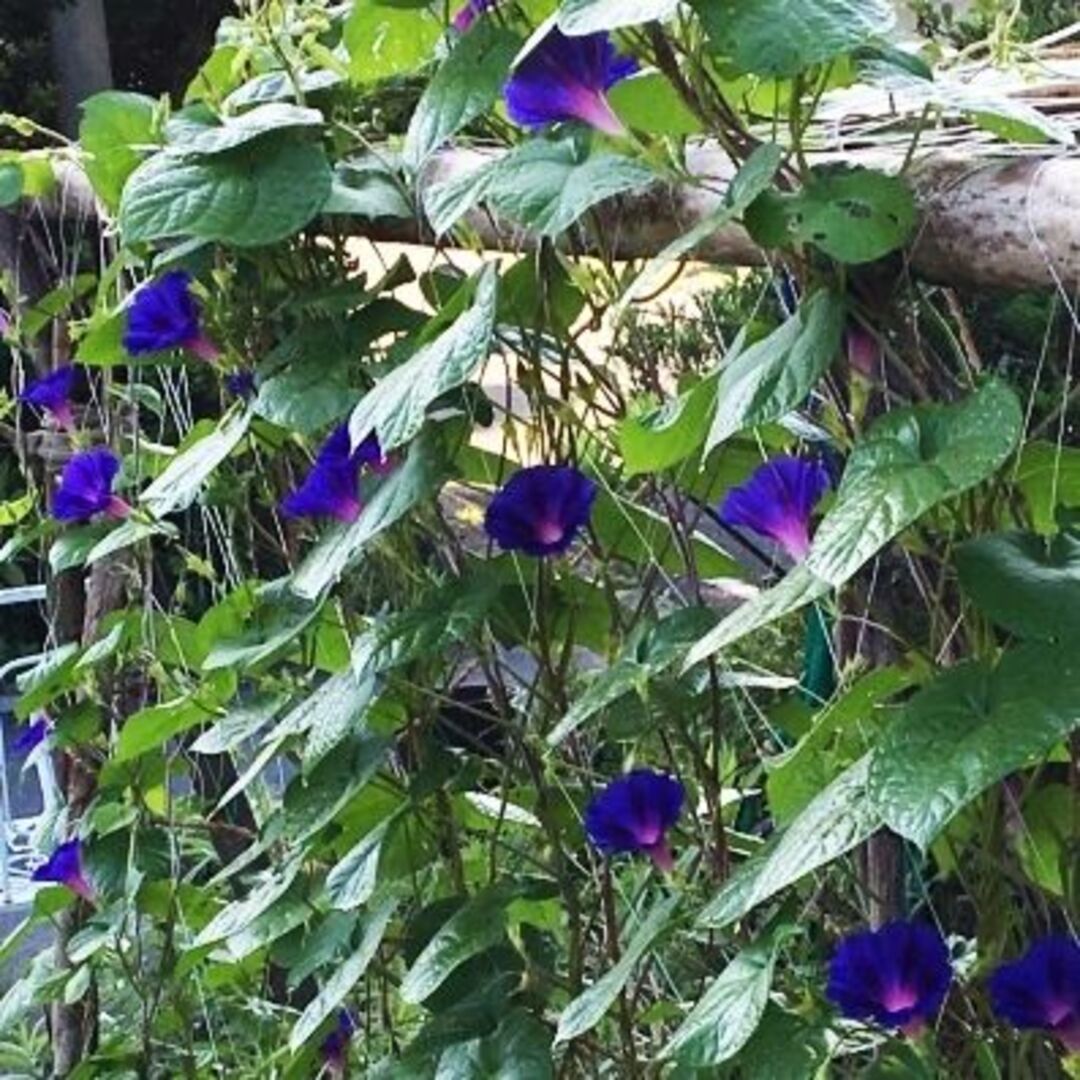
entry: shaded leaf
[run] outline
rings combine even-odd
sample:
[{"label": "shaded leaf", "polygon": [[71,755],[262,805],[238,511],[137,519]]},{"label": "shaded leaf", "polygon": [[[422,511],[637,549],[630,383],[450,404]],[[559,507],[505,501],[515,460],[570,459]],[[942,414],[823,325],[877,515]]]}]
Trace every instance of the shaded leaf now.
[{"label": "shaded leaf", "polygon": [[680,894],[674,894],[657,902],[640,921],[616,964],[591,986],[571,1001],[560,1014],[556,1042],[567,1042],[592,1029],[612,1006],[640,960],[669,926],[681,902]]},{"label": "shaded leaf", "polygon": [[472,304],[450,327],[405,362],[379,380],[354,409],[349,422],[349,431],[355,446],[373,432],[377,434],[383,453],[387,454],[410,440],[421,428],[429,405],[444,394],[464,383],[487,356],[494,323],[497,289],[497,278],[494,266],[489,264],[477,276]]},{"label": "shaded leaf", "polygon": [[945,672],[910,700],[879,741],[869,771],[869,795],[886,825],[925,849],[950,819],[981,792],[1018,769],[1038,763],[1061,741],[1080,726],[1080,660],[1074,647],[1030,644],[1006,653],[995,669],[975,660]]},{"label": "shaded leaf", "polygon": [[762,340],[740,351],[720,369],[716,391],[716,410],[706,444],[706,452],[746,428],[777,420],[802,404],[833,361],[839,356],[847,306],[840,295],[823,289],[805,300],[796,314]]},{"label": "shaded leaf", "polygon": [[713,900],[701,911],[699,925],[721,928],[738,920],[755,907],[806,875],[850,850],[869,837],[882,823],[879,811],[869,797],[867,788],[872,756],[867,755],[843,773],[815,798],[785,831],[763,852],[739,867]]},{"label": "shaded leaf", "polygon": [[239,444],[246,434],[253,414],[249,408],[235,408],[224,416],[219,424],[208,434],[198,439],[176,455],[165,469],[141,495],[138,502],[158,518],[187,508],[194,500],[205,481]]},{"label": "shaded leaf", "polygon": [[294,1051],[308,1041],[334,1012],[363,975],[376,953],[397,906],[397,899],[388,899],[370,911],[364,919],[361,942],[352,955],[339,966],[325,983],[317,996],[306,1008],[294,1026],[289,1037],[289,1048]]},{"label": "shaded leaf", "polygon": [[990,380],[965,400],[955,405],[923,405],[895,410],[876,422],[851,453],[835,503],[818,527],[805,565],[809,572],[837,587],[846,582],[886,544],[941,501],[952,498],[992,476],[1011,455],[1021,435],[1023,420],[1021,406],[1014,392],[1002,382]]},{"label": "shaded leaf", "polygon": [[831,61],[887,33],[896,20],[894,5],[888,0],[755,0],[751,4],[738,0],[691,0],[706,28],[713,49],[731,61],[736,71],[783,78],[793,76],[813,66]]},{"label": "shaded leaf", "polygon": [[1075,640],[1080,633],[1080,538],[1065,532],[1047,540],[1029,533],[1009,532],[978,537],[965,543],[957,550],[954,559],[962,589],[982,612],[999,626],[1022,637],[1043,640]]},{"label": "shaded leaf", "polygon": [[331,171],[321,144],[300,136],[270,136],[252,145],[211,159],[197,158],[181,150],[169,149],[156,153],[131,174],[124,189],[120,210],[120,226],[127,244],[188,237],[245,247],[269,244],[292,235],[309,223],[323,207],[331,188]]},{"label": "shaded leaf", "polygon": [[777,952],[784,935],[774,931],[741,951],[712,983],[662,1051],[662,1057],[675,1060],[682,1065],[698,1068],[718,1065],[730,1059],[749,1041],[764,1014],[770,991]]}]

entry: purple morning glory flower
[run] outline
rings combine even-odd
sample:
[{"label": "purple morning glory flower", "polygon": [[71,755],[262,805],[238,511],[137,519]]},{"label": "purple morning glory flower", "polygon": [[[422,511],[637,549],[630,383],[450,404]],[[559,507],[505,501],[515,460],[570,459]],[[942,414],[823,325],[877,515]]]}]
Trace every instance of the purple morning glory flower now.
[{"label": "purple morning glory flower", "polygon": [[989,987],[994,1013],[1017,1028],[1043,1029],[1059,1039],[1068,1053],[1080,1052],[1080,943],[1067,936],[1051,936],[1035,942],[1019,960],[1000,966],[990,979]]},{"label": "purple morning glory flower", "polygon": [[678,780],[646,768],[631,772],[611,782],[590,801],[585,813],[585,829],[592,843],[605,854],[641,852],[649,856],[659,870],[667,872],[674,867],[674,859],[666,839],[666,833],[678,820],[685,797],[683,785]]},{"label": "purple morning glory flower", "polygon": [[463,34],[468,31],[480,16],[497,5],[498,0],[470,0],[453,16],[452,25],[456,31]]},{"label": "purple morning glory flower", "polygon": [[283,501],[282,508],[286,515],[293,517],[332,517],[347,523],[355,521],[363,506],[359,496],[359,478],[361,469],[366,466],[377,472],[385,471],[390,463],[383,456],[376,436],[372,433],[353,452],[347,425],[342,424],[335,429],[319,451],[315,462],[300,487]]},{"label": "purple morning glory flower", "polygon": [[213,361],[220,355],[220,349],[202,332],[199,305],[191,291],[191,279],[185,271],[172,271],[138,290],[128,313],[127,328],[123,337],[124,348],[133,356],[180,348],[185,349],[204,360]]},{"label": "purple morning glory flower", "polygon": [[94,901],[94,890],[84,872],[81,841],[76,838],[61,844],[56,848],[46,862],[37,868],[32,875],[32,879],[36,881],[57,883],[65,886],[87,901]]},{"label": "purple morning glory flower", "polygon": [[12,322],[9,312],[5,309],[0,307],[0,338],[3,338],[8,332]]},{"label": "purple morning glory flower", "polygon": [[78,373],[74,365],[62,365],[46,375],[30,383],[19,397],[21,401],[47,411],[61,429],[72,430],[75,425],[71,396]]},{"label": "purple morning glory flower", "polygon": [[593,482],[573,466],[541,465],[518,470],[493,497],[485,516],[485,531],[506,551],[518,550],[539,557],[560,554],[568,549],[582,527],[588,522],[597,488]]},{"label": "purple morning glory flower", "polygon": [[12,749],[16,752],[26,754],[30,753],[47,739],[53,729],[47,714],[41,713],[29,724],[22,729],[12,742]]},{"label": "purple morning glory flower", "polygon": [[58,521],[83,523],[100,514],[119,520],[131,512],[128,504],[112,493],[112,485],[120,467],[119,458],[107,447],[98,447],[73,455],[64,468],[59,485],[53,496],[52,514]]},{"label": "purple morning glory flower", "polygon": [[935,928],[921,923],[897,921],[875,930],[852,934],[841,942],[832,958],[826,994],[847,1018],[872,1020],[885,1027],[899,1030],[908,1035],[918,1034],[939,1012],[948,990],[953,974],[947,946]]},{"label": "purple morning glory flower", "polygon": [[608,134],[624,134],[624,128],[609,104],[606,93],[612,86],[633,74],[638,69],[635,59],[618,54],[606,32],[570,37],[554,27],[516,67],[504,91],[509,116],[514,122],[527,127],[538,127],[559,121],[580,120]]},{"label": "purple morning glory flower", "polygon": [[720,510],[720,518],[727,525],[744,527],[773,540],[796,562],[805,558],[810,546],[809,526],[813,508],[831,484],[825,464],[818,460],[781,455],[760,466],[747,481],[729,491]]},{"label": "purple morning glory flower", "polygon": [[324,1064],[332,1075],[343,1075],[347,1062],[348,1049],[355,1030],[355,1023],[349,1011],[343,1009],[338,1012],[337,1025],[321,1044],[320,1051]]},{"label": "purple morning glory flower", "polygon": [[227,375],[225,381],[226,388],[233,396],[244,399],[252,398],[256,391],[256,380],[255,373],[249,369],[241,369]]}]

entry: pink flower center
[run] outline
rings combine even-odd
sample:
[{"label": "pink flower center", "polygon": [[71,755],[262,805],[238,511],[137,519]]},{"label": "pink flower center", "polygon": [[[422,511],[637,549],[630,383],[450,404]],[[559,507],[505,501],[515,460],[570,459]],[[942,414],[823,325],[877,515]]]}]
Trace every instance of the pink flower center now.
[{"label": "pink flower center", "polygon": [[801,562],[806,556],[810,548],[810,540],[807,525],[798,521],[793,521],[777,531],[776,539],[785,552],[796,562]]},{"label": "pink flower center", "polygon": [[1053,1028],[1057,1026],[1069,1018],[1072,1010],[1068,1004],[1057,999],[1052,999],[1046,1003],[1046,1014],[1048,1025]]},{"label": "pink flower center", "polygon": [[183,343],[185,349],[200,359],[209,362],[215,362],[221,355],[221,349],[205,335],[200,335]]},{"label": "pink flower center", "polygon": [[1068,1053],[1080,1053],[1080,1015],[1069,1015],[1067,1019],[1063,1017],[1063,1021],[1058,1021],[1053,1028],[1053,1033],[1061,1042]]},{"label": "pink flower center", "polygon": [[664,873],[670,873],[674,868],[675,862],[674,857],[665,839],[661,838],[658,842],[644,849],[658,870]]},{"label": "pink flower center", "polygon": [[575,88],[573,95],[573,112],[578,118],[604,133],[616,136],[625,135],[625,128],[612,109],[606,97],[602,92],[586,87]]},{"label": "pink flower center", "polygon": [[351,523],[356,521],[359,516],[362,509],[362,504],[358,498],[348,498],[341,501],[334,509],[333,515],[336,519],[345,523]]},{"label": "pink flower center", "polygon": [[895,1013],[910,1008],[915,1005],[918,1000],[918,994],[916,990],[910,987],[899,984],[895,984],[886,988],[882,995],[881,1003],[886,1012]]},{"label": "pink flower center", "polygon": [[548,545],[555,545],[562,541],[564,534],[563,526],[559,522],[552,520],[542,520],[536,524],[535,534],[537,539],[541,544]]},{"label": "pink flower center", "polygon": [[131,506],[124,500],[118,496],[112,494],[104,511],[105,516],[111,519],[118,520],[125,519],[131,512]]}]

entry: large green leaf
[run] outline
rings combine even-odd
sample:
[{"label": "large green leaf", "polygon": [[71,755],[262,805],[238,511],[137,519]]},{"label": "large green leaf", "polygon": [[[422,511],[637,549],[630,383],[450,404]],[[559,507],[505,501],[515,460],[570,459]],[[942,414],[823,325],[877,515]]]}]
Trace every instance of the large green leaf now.
[{"label": "large green leaf", "polygon": [[322,208],[330,191],[332,175],[322,145],[304,137],[286,134],[263,138],[248,146],[206,160],[172,148],[155,154],[131,174],[124,189],[120,210],[120,225],[128,244],[171,238],[189,237],[244,246],[266,245],[293,235],[310,222]]},{"label": "large green leaf", "polygon": [[913,697],[880,740],[869,769],[869,794],[885,824],[925,849],[953,815],[988,787],[1018,769],[1038,763],[1057,744],[1080,726],[1080,661],[1074,645],[1056,646],[1031,643],[1005,654],[996,668],[974,661],[946,672]]},{"label": "large green leaf", "polygon": [[902,178],[863,168],[834,167],[817,170],[805,188],[793,194],[765,193],[755,201],[746,214],[745,223],[755,240],[766,247],[789,247],[799,243],[810,243],[841,263],[858,264],[876,260],[901,247],[909,239],[917,219],[916,205],[910,189]]},{"label": "large green leaf", "polygon": [[297,596],[289,587],[289,578],[258,585],[252,609],[237,633],[226,632],[216,639],[203,660],[202,669],[208,671],[232,668],[249,673],[260,664],[277,656],[294,642],[312,623],[320,612],[319,605]]},{"label": "large green leaf", "polygon": [[508,903],[521,893],[521,887],[512,883],[500,883],[486,888],[474,895],[442,925],[415,960],[401,983],[400,996],[407,1003],[416,1004],[423,1001],[438,989],[451,973],[468,960],[501,941],[506,933]]},{"label": "large green leaf", "polygon": [[738,71],[782,78],[793,76],[812,66],[833,60],[887,33],[895,23],[895,7],[890,0],[724,0],[691,0],[706,28],[713,48],[729,60]]},{"label": "large green leaf", "polygon": [[641,920],[619,959],[600,979],[570,1002],[560,1014],[555,1042],[567,1042],[592,1029],[603,1017],[613,1004],[640,960],[656,941],[669,927],[681,902],[681,895],[675,893],[657,902]]},{"label": "large green leaf", "polygon": [[323,986],[318,995],[311,1001],[295,1024],[289,1036],[289,1048],[294,1051],[307,1042],[340,1005],[347,995],[362,977],[377,951],[396,908],[397,901],[390,898],[371,910],[364,919],[361,941],[354,953],[338,967]]},{"label": "large green leaf", "polygon": [[440,1057],[434,1080],[550,1080],[555,1075],[551,1055],[551,1035],[547,1026],[520,1007],[504,1017],[492,1034],[458,1043],[447,1048]]},{"label": "large green leaf", "polygon": [[373,221],[384,219],[411,219],[415,214],[401,180],[385,158],[374,152],[335,162],[331,192],[321,211],[325,214],[337,214],[364,218]]},{"label": "large green leaf", "polygon": [[410,73],[418,69],[432,57],[436,45],[442,35],[442,26],[427,6],[382,4],[375,0],[356,0],[344,29],[344,42],[350,57],[350,74],[355,83],[366,83]]},{"label": "large green leaf", "polygon": [[420,430],[430,404],[445,393],[462,385],[488,356],[496,306],[497,278],[494,266],[489,264],[480,273],[476,281],[473,303],[446,331],[380,380],[356,406],[350,418],[349,431],[355,446],[372,432],[376,433],[384,453],[388,453],[407,442]]},{"label": "large green leaf", "polygon": [[217,123],[201,125],[189,124],[180,129],[181,137],[171,143],[178,149],[204,157],[210,157],[234,150],[266,135],[294,128],[315,128],[323,125],[323,116],[318,110],[280,102],[275,102],[258,106],[236,116],[229,116]]},{"label": "large green leaf", "polygon": [[394,815],[379,823],[359,840],[332,869],[327,877],[326,888],[331,907],[342,910],[350,910],[366,902],[374,892],[377,884],[379,862],[383,844],[396,819]]},{"label": "large green leaf", "polygon": [[418,170],[431,153],[440,148],[450,137],[487,111],[498,98],[508,75],[511,64],[521,44],[520,38],[493,21],[483,20],[459,40],[428,85],[411,118],[403,151],[403,158],[409,169]]},{"label": "large green leaf", "polygon": [[674,16],[678,7],[678,0],[564,0],[558,14],[558,26],[566,34],[572,36],[583,35],[635,25],[651,21],[662,21]]},{"label": "large green leaf", "polygon": [[841,295],[828,291],[821,291],[805,300],[795,315],[762,340],[737,353],[720,371],[716,391],[716,410],[706,445],[706,452],[746,428],[777,420],[802,404],[820,378],[839,355],[847,308]]},{"label": "large green leaf", "polygon": [[1065,784],[1050,783],[1039,787],[1024,800],[1022,810],[1024,827],[1013,836],[1021,862],[1028,877],[1043,888],[1059,897],[1064,897],[1069,883],[1073,856],[1074,832],[1071,824],[1076,803],[1075,793]]},{"label": "large green leaf", "polygon": [[349,667],[331,679],[339,688],[335,695],[341,707],[320,710],[311,723],[303,755],[304,771],[308,772],[330,752],[336,749],[345,738],[365,722],[367,713],[375,700],[378,689],[376,679],[380,666],[381,653],[369,644],[374,634],[365,634],[358,638],[351,651]]},{"label": "large green leaf", "polygon": [[1061,446],[1051,442],[1036,440],[1025,444],[1021,452],[1016,478],[1017,486],[1023,494],[1031,514],[1032,526],[1037,533],[1044,535],[1053,533],[1056,529],[1056,512],[1059,507],[1074,509],[1080,506],[1080,448]]},{"label": "large green leaf", "polygon": [[618,427],[619,446],[627,476],[664,471],[689,457],[702,445],[707,434],[716,398],[716,375],[701,380],[695,386],[656,408],[627,417]]},{"label": "large green leaf", "polygon": [[804,565],[796,565],[778,584],[743,603],[691,647],[682,666],[684,671],[756,631],[798,610],[808,604],[824,598],[831,590],[830,585],[807,570]]},{"label": "large green leaf", "polygon": [[1047,539],[1029,533],[1010,532],[982,536],[961,545],[954,558],[962,588],[982,612],[1001,627],[1023,637],[1041,640],[1076,640],[1080,633],[1080,537],[1066,532]]},{"label": "large green leaf", "polygon": [[890,667],[871,669],[817,715],[812,726],[789,751],[765,760],[768,775],[766,790],[770,812],[778,824],[786,825],[844,768],[869,748],[870,741],[887,719],[886,706],[891,698],[919,681],[923,671],[916,667]]},{"label": "large green leaf", "polygon": [[347,372],[340,367],[328,365],[325,355],[319,355],[290,365],[282,371],[261,382],[253,407],[255,413],[281,426],[308,435],[324,430],[331,422],[341,419],[354,406],[358,393],[350,386]]},{"label": "large green leaf", "polygon": [[214,754],[230,752],[254,735],[280,712],[286,701],[284,694],[262,695],[235,705],[211,727],[202,733],[191,747],[193,753]]},{"label": "large green leaf", "polygon": [[700,134],[703,130],[703,124],[682,98],[679,92],[665,76],[658,72],[646,70],[637,73],[619,82],[608,91],[607,97],[612,109],[625,127],[641,133],[676,137]]},{"label": "large green leaf", "polygon": [[128,177],[141,162],[144,148],[152,147],[158,140],[155,121],[158,103],[145,95],[119,91],[105,91],[89,97],[82,105],[83,114],[79,127],[79,145],[85,156],[84,169],[96,194],[110,210],[115,211],[120,202],[122,190]]},{"label": "large green leaf", "polygon": [[655,176],[643,163],[602,150],[589,151],[586,144],[571,136],[557,140],[534,139],[470,173],[433,186],[425,193],[424,202],[428,218],[436,233],[445,233],[464,215],[484,200],[496,212],[524,225],[542,236],[555,236],[565,231],[592,206],[609,198],[643,188],[653,182]]},{"label": "large green leaf", "polygon": [[163,703],[138,711],[126,719],[113,760],[125,762],[161,745],[173,736],[209,720],[213,716],[211,711],[198,705],[190,697],[186,696],[177,700]]},{"label": "large green leaf", "polygon": [[238,407],[225,415],[219,424],[208,433],[192,442],[172,459],[166,468],[140,496],[139,503],[157,518],[188,508],[194,500],[205,481],[239,444],[247,433],[252,414],[250,409]]},{"label": "large green leaf", "polygon": [[768,1002],[777,953],[784,934],[774,931],[741,951],[712,983],[662,1051],[662,1056],[686,1067],[701,1068],[718,1065],[730,1059],[748,1042],[761,1020]]},{"label": "large green leaf", "polygon": [[301,857],[292,857],[283,864],[259,874],[251,881],[246,895],[222,907],[197,935],[193,943],[196,948],[221,941],[243,931],[272,906],[291,888],[303,865]]},{"label": "large green leaf", "polygon": [[851,453],[835,503],[819,526],[805,564],[808,571],[837,587],[847,581],[886,544],[940,502],[958,495],[992,476],[1011,455],[1023,429],[1022,409],[1014,392],[1002,382],[990,380],[964,401],[955,405],[924,405],[895,410],[877,422]]},{"label": "large green leaf", "polygon": [[771,1002],[752,1037],[739,1052],[737,1061],[730,1064],[739,1080],[819,1080],[821,1067],[830,1058],[825,1029],[816,1025],[798,1013],[787,1012]]},{"label": "large green leaf", "polygon": [[881,815],[867,793],[871,756],[867,755],[841,775],[814,799],[786,830],[762,853],[741,866],[700,914],[699,924],[720,929],[741,918],[752,909],[809,873],[839,857],[866,839],[881,826]]}]

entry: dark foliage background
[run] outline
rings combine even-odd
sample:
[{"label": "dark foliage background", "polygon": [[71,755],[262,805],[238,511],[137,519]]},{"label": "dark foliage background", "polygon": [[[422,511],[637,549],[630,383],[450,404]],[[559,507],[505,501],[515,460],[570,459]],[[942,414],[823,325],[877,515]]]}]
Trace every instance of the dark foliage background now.
[{"label": "dark foliage background", "polygon": [[[115,85],[153,95],[165,92],[178,96],[210,48],[218,22],[236,7],[230,0],[186,0],[179,4],[170,0],[105,0]],[[50,11],[64,5],[64,0],[1,0],[0,5],[0,111],[16,112],[51,126],[56,121],[56,95],[51,73],[48,25]]]}]

